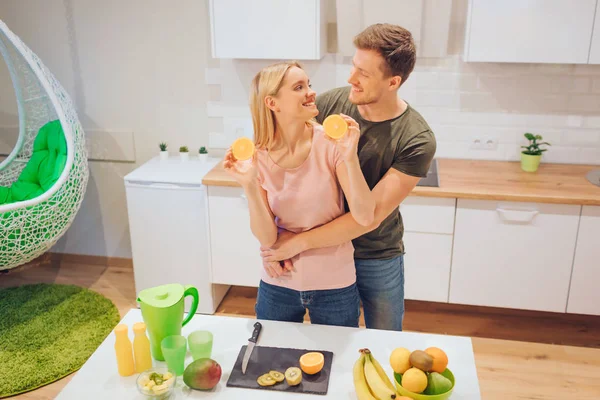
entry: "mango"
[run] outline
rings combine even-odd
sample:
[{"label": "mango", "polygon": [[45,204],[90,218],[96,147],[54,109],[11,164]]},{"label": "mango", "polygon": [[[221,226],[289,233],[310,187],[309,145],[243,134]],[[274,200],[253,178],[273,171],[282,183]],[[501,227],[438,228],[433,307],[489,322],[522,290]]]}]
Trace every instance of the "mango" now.
[{"label": "mango", "polygon": [[417,368],[424,372],[430,372],[433,365],[433,357],[421,350],[414,350],[411,354],[409,359],[410,363],[413,367]]},{"label": "mango", "polygon": [[389,361],[392,368],[395,373],[403,374],[411,367],[409,359],[411,354],[410,350],[400,347],[394,350],[390,356],[390,360]]},{"label": "mango", "polygon": [[194,361],[187,366],[183,375],[183,381],[189,388],[200,390],[209,390],[214,388],[220,380],[222,373],[221,366],[214,360],[207,358],[203,358]]},{"label": "mango", "polygon": [[449,391],[452,387],[452,382],[447,378],[440,374],[436,372],[429,373],[427,387],[424,394],[431,395],[436,395],[445,393]]}]

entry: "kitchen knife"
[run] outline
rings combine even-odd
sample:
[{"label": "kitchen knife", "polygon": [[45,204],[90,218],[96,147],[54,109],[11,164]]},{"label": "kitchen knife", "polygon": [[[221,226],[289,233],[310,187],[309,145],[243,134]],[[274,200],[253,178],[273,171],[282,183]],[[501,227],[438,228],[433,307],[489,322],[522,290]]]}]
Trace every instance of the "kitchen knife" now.
[{"label": "kitchen knife", "polygon": [[252,352],[258,340],[259,336],[261,332],[262,326],[260,322],[256,322],[254,325],[254,329],[252,335],[250,339],[248,339],[248,344],[243,358],[242,365],[242,373],[245,374],[248,363]]}]

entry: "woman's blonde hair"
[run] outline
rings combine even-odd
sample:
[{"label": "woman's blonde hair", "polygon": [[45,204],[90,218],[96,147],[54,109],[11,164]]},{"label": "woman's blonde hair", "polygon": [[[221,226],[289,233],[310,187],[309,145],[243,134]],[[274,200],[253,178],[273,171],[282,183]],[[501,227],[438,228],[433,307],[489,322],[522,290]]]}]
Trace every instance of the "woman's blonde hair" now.
[{"label": "woman's blonde hair", "polygon": [[254,138],[255,146],[260,149],[269,149],[273,146],[275,131],[275,117],[274,112],[267,107],[264,100],[268,96],[276,96],[280,89],[286,74],[289,69],[293,67],[303,68],[297,61],[288,61],[286,62],[279,62],[268,66],[262,69],[252,80],[250,98],[250,108],[253,120]]}]

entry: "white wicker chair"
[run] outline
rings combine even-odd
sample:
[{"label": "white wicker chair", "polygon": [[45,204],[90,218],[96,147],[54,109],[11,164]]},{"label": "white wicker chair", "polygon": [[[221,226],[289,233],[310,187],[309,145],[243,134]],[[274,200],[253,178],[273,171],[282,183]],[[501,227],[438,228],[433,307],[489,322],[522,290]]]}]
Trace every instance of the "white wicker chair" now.
[{"label": "white wicker chair", "polygon": [[16,181],[32,154],[33,144],[39,129],[48,122],[59,120],[62,127],[67,145],[67,161],[63,171],[56,183],[42,195],[30,200],[0,206],[0,271],[10,269],[29,262],[49,250],[68,229],[81,205],[88,181],[88,164],[85,143],[84,133],[70,98],[60,84],[34,53],[0,20],[0,51],[8,67],[17,98],[19,118],[19,136],[17,144],[8,157],[0,165],[0,186],[9,186]]}]

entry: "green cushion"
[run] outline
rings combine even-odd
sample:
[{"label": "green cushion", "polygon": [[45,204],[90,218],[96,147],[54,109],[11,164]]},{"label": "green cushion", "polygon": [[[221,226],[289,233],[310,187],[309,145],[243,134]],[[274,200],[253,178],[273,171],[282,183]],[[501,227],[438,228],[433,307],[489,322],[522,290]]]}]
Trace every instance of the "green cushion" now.
[{"label": "green cushion", "polygon": [[39,131],[34,142],[32,155],[26,166],[19,177],[10,188],[0,187],[0,205],[14,202],[30,200],[41,195],[52,187],[62,173],[66,164],[67,158],[67,146],[62,127],[59,120],[54,120],[44,125]]}]

